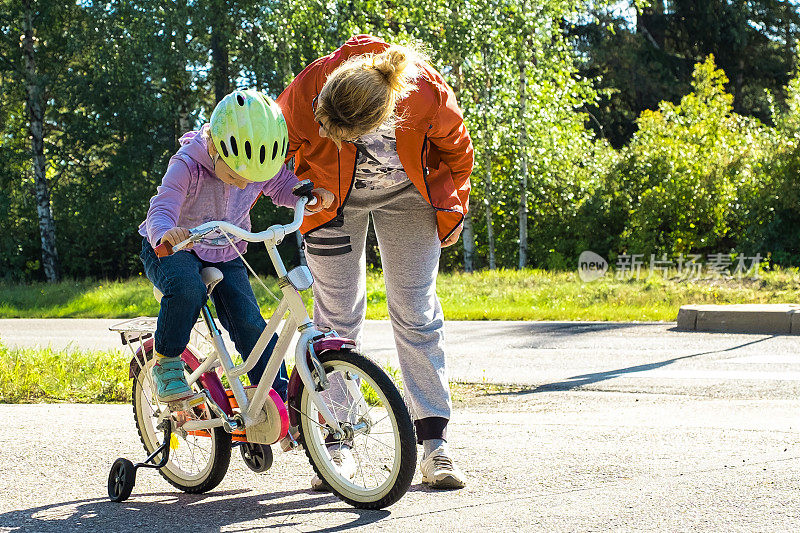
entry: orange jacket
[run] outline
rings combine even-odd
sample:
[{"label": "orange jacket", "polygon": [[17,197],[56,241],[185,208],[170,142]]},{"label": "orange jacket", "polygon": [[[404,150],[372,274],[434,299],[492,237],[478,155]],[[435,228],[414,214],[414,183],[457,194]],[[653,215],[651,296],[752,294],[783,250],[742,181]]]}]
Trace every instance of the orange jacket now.
[{"label": "orange jacket", "polygon": [[[402,119],[396,130],[397,151],[405,172],[423,196],[436,209],[439,238],[443,241],[459,227],[468,209],[469,179],[473,166],[473,147],[454,94],[438,72],[428,64],[418,65],[421,75],[416,81],[417,88],[398,103],[397,113]],[[307,234],[339,218],[353,186],[356,163],[356,149],[352,143],[344,142],[340,151],[330,139],[319,137],[319,125],[315,119],[312,103],[321,90],[328,75],[345,60],[354,56],[385,51],[389,44],[368,34],[351,37],[341,48],[317,60],[303,70],[277,99],[282,109],[289,129],[289,147],[287,159],[295,158],[295,172],[299,179],[309,179],[318,187],[323,187],[334,193],[336,200],[331,208],[305,218],[300,232]]]}]

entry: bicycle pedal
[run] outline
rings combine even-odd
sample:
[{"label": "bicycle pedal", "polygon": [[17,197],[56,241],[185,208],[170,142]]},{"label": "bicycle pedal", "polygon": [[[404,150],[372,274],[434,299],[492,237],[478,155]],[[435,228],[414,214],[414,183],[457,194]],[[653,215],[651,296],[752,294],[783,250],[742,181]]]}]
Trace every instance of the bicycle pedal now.
[{"label": "bicycle pedal", "polygon": [[204,404],[206,397],[202,394],[194,394],[192,396],[171,402],[167,404],[171,412],[179,411],[189,411],[195,407]]}]

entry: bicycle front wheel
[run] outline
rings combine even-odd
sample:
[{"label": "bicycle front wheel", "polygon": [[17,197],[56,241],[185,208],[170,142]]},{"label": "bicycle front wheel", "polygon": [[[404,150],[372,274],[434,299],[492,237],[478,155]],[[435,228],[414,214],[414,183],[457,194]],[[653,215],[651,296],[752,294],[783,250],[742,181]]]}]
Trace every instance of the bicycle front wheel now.
[{"label": "bicycle front wheel", "polygon": [[[189,432],[178,427],[173,430],[170,441],[169,459],[164,467],[159,469],[159,473],[171,484],[182,491],[190,493],[203,493],[216,487],[224,477],[229,466],[231,451],[231,436],[220,427],[209,430]],[[159,402],[155,392],[155,385],[151,373],[154,360],[149,353],[145,366],[137,369],[133,382],[132,401],[135,420],[138,431],[146,452],[150,454],[160,446],[164,438],[164,431],[159,425],[159,418],[168,408],[166,404]],[[200,419],[208,418],[209,413],[205,405],[193,408],[193,416]],[[160,454],[154,458],[157,464],[162,458]],[[185,368],[187,374],[190,369]]]},{"label": "bicycle front wheel", "polygon": [[[293,408],[298,409],[300,437],[313,468],[338,497],[356,507],[378,509],[393,504],[403,496],[410,486],[416,467],[416,445],[413,425],[402,397],[389,376],[370,360],[354,352],[344,350],[323,352],[319,357],[331,387],[320,395],[346,433],[336,439],[328,429],[307,388],[302,385]],[[339,455],[343,447],[352,455],[351,468],[343,468]]]}]

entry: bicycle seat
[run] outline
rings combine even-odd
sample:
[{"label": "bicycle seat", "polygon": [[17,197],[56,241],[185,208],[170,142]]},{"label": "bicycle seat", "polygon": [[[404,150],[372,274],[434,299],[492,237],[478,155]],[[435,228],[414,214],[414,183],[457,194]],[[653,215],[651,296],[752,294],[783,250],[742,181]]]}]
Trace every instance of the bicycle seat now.
[{"label": "bicycle seat", "polygon": [[[221,271],[215,267],[206,267],[201,270],[201,275],[203,282],[207,288],[207,293],[210,295],[214,288],[224,277]],[[163,294],[157,287],[153,286],[153,290],[154,296],[160,304]]]}]

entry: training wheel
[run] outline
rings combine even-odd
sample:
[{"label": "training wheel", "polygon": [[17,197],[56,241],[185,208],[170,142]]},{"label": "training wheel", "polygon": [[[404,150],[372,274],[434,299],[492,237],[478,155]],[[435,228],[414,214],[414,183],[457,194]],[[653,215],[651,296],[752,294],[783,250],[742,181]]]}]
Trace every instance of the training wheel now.
[{"label": "training wheel", "polygon": [[108,493],[111,501],[118,502],[124,501],[130,496],[135,483],[136,470],[133,464],[129,459],[119,458],[112,464],[108,479]]},{"label": "training wheel", "polygon": [[273,452],[269,445],[245,442],[240,445],[240,450],[242,458],[248,468],[254,472],[259,473],[267,471],[273,465]]}]

